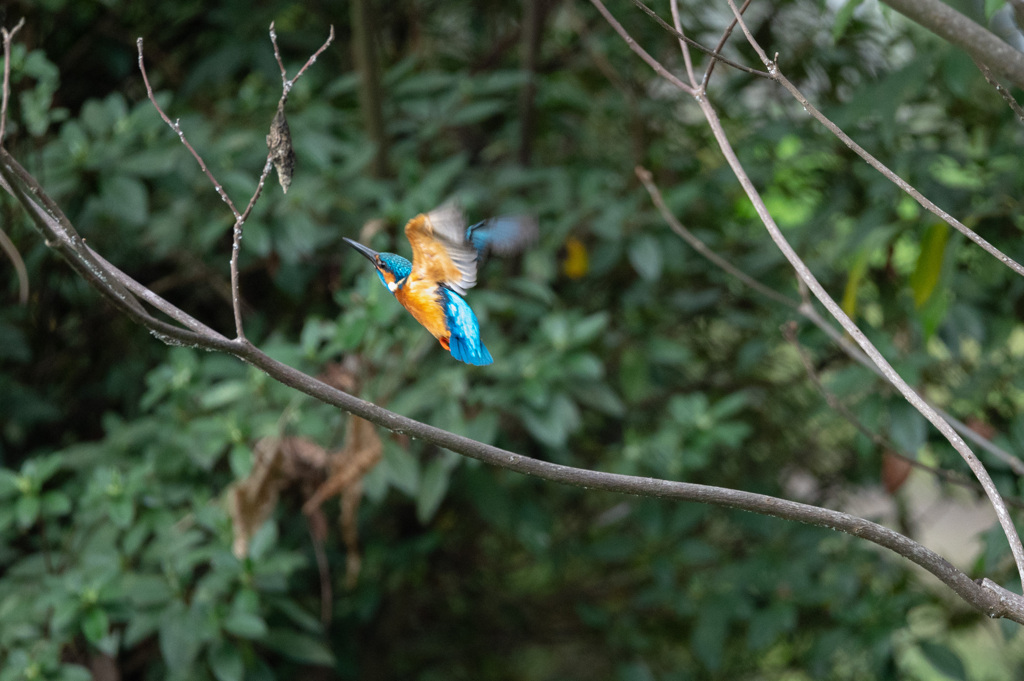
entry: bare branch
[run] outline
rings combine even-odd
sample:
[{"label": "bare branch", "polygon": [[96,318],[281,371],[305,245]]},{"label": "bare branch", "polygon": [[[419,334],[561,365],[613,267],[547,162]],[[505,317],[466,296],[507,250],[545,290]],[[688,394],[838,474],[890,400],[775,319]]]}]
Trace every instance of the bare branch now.
[{"label": "bare branch", "polygon": [[592,3],[613,28],[623,39],[632,51],[638,55],[657,73],[684,92],[692,96],[697,94],[694,88],[682,82],[642,48],[635,41],[607,9],[600,0],[591,0]]},{"label": "bare branch", "polygon": [[[712,62],[719,61],[731,67],[754,76],[769,78],[767,73],[736,62],[721,55],[720,51],[724,43],[723,41],[717,49],[713,50],[690,38],[664,21],[661,17],[640,0],[633,0],[634,4],[652,18],[664,29],[686,44],[711,57]],[[655,62],[637,50],[643,48],[634,47],[635,42],[630,37],[626,43],[657,71],[660,66],[654,67]],[[614,28],[619,24],[609,19],[610,15],[597,0],[591,0]],[[620,35],[624,35],[619,26],[616,30]]]},{"label": "bare branch", "polygon": [[[844,513],[754,493],[689,483],[615,474],[570,467],[530,458],[433,427],[389,411],[324,383],[270,357],[249,343],[171,326],[125,304],[114,288],[112,276],[92,276],[84,260],[84,245],[80,240],[63,245],[56,243],[51,225],[42,220],[37,225],[50,244],[62,252],[74,268],[82,274],[90,285],[100,291],[133,319],[167,342],[185,343],[206,349],[227,352],[260,369],[283,384],[397,433],[403,433],[455,452],[493,465],[558,483],[629,494],[702,503],[754,512],[841,531],[883,546],[925,568],[972,605],[992,617],[1003,617],[1024,624],[1024,598],[977,583],[940,556],[903,535],[875,523]],[[27,193],[20,190],[19,164],[0,148],[0,173],[15,191],[16,198],[33,214],[38,206]],[[46,206],[51,201],[40,188],[34,192]]]},{"label": "bare branch", "polygon": [[[266,179],[277,158],[282,155],[287,156],[291,150],[289,138],[286,149],[271,147],[252,195],[244,211],[240,213],[222,186],[216,179],[201,156],[188,141],[178,121],[172,121],[162,109],[157,102],[145,68],[143,54],[143,40],[140,36],[137,41],[139,68],[144,81],[149,99],[163,120],[169,125],[193,156],[235,218],[232,230],[232,249],[230,261],[231,297],[237,341],[245,342],[238,264],[244,224],[262,193]],[[288,125],[284,120],[284,106],[290,91],[294,84],[334,39],[334,29],[331,25],[328,39],[306,62],[295,76],[289,81],[279,50],[273,21],[270,26],[270,36],[276,59],[281,71],[282,81],[282,95],[279,103],[278,114],[285,129]],[[285,192],[291,177],[289,173],[287,179],[279,166],[279,173],[282,180],[282,186]]]},{"label": "bare branch", "polygon": [[195,158],[201,169],[213,185],[215,190],[227,205],[237,220],[242,217],[219,181],[215,178],[203,159],[187,140],[178,120],[172,121],[157,102],[146,72],[143,55],[143,38],[137,38],[138,64],[147,92],[148,97],[160,116]]},{"label": "bare branch", "polygon": [[[109,264],[88,247],[65,216],[33,177],[4,149],[0,148],[0,173],[8,190],[26,208],[33,223],[45,240],[46,244],[65,257],[72,268],[130,318],[148,328],[162,340],[173,344],[196,345],[201,342],[214,349],[227,351],[233,346],[231,342],[142,286]],[[155,318],[146,311],[131,290],[145,290],[144,299],[173,318],[179,320],[189,328],[183,329]]]},{"label": "bare branch", "polygon": [[[684,60],[684,64],[689,81],[692,86],[698,87],[693,66],[691,55],[686,40],[680,38],[679,43]],[[679,36],[684,36],[678,4],[678,0],[671,0],[670,7],[674,29]],[[634,0],[635,3],[642,6],[641,0]],[[717,60],[711,59],[708,64],[712,64]],[[661,22],[660,17],[654,16]],[[645,11],[648,9],[644,6]]]},{"label": "bare branch", "polygon": [[[732,20],[723,33],[722,37],[714,50],[719,53],[724,47],[731,35],[737,23],[735,19]],[[716,61],[711,61],[708,66],[702,82],[706,85],[708,83],[716,65]],[[750,4],[751,0],[745,0],[738,11],[741,15],[746,11]]]},{"label": "bare branch", "polygon": [[270,35],[273,45],[276,59],[281,71],[283,90],[283,99],[286,99],[291,89],[298,80],[311,65],[315,63],[317,59],[327,48],[334,40],[335,34],[333,24],[329,29],[329,36],[319,49],[313,53],[292,79],[288,79],[286,73],[276,40],[276,34],[273,21],[270,26]]},{"label": "bare branch", "polygon": [[[946,421],[912,389],[828,293],[786,239],[736,155],[714,108],[709,101],[694,88],[683,83],[639,46],[623,27],[613,17],[599,0],[591,0],[612,27],[635,53],[669,82],[694,97],[703,114],[722,153],[775,244],[794,268],[799,278],[854,340],[894,387],[931,423],[938,429],[967,463],[984,488],[1010,546],[1022,585],[1024,585],[1024,547],[1007,509],[985,467],[952,426]],[[728,0],[731,9],[746,37],[773,77],[777,77],[778,69],[774,61],[768,58],[752,36],[733,0]]]}]

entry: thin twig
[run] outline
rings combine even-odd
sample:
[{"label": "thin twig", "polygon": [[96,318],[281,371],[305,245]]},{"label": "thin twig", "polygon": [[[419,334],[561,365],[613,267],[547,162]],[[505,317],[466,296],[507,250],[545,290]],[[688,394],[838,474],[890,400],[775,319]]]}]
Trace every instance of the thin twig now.
[{"label": "thin twig", "polygon": [[[6,27],[0,29],[0,33],[3,37],[3,89],[0,95],[0,146],[3,146],[4,141],[7,130],[7,101],[10,97],[10,44],[14,37],[26,24],[24,15],[14,28],[8,31]],[[17,299],[19,303],[24,305],[29,302],[29,271],[25,265],[25,261],[4,230],[0,228],[0,245],[17,274]]]},{"label": "thin twig", "polygon": [[726,272],[751,288],[772,300],[786,306],[795,311],[799,310],[800,305],[798,301],[781,294],[751,277],[717,254],[680,222],[668,209],[658,188],[655,184],[651,172],[645,168],[639,166],[634,169],[637,176],[648,192],[653,202],[671,229],[700,254]]},{"label": "thin twig", "polygon": [[[731,35],[737,23],[734,18],[729,24],[723,33],[722,37],[714,50],[719,53],[724,47]],[[709,62],[707,69],[703,78],[702,83],[706,85],[709,81],[717,62],[715,59]],[[741,16],[750,5],[751,0],[745,0],[739,10]]]},{"label": "thin twig", "polygon": [[28,273],[24,261],[15,245],[6,232],[0,229],[0,246],[14,267],[17,275],[19,287],[19,303],[23,305],[27,304],[29,296],[29,282]]},{"label": "thin twig", "polygon": [[[755,49],[768,66],[768,73],[781,85],[801,104],[806,111],[855,153],[923,207],[951,226],[1019,275],[1024,276],[1024,267],[950,214],[943,210],[858,144],[834,123],[809,102],[807,98],[783,75],[776,62],[769,59],[760,46],[755,44]],[[745,30],[749,40],[754,40],[749,30]]]},{"label": "thin twig", "polygon": [[1014,98],[1007,89],[998,81],[990,68],[985,64],[977,59],[972,57],[975,64],[985,79],[996,91],[1004,100],[1022,123],[1024,123],[1024,108]]},{"label": "thin twig", "polygon": [[176,135],[193,156],[201,169],[213,185],[215,190],[230,209],[237,221],[241,216],[234,204],[220,183],[208,168],[204,160],[188,141],[186,136],[180,125],[180,120],[172,121],[159,105],[149,81],[144,62],[143,53],[143,37],[137,38],[138,64],[147,92],[148,97],[160,116]]},{"label": "thin twig", "polygon": [[[842,349],[844,353],[883,380],[887,380],[885,376],[871,360],[846,336],[825,320],[813,306],[805,282],[797,279],[803,303],[799,303],[754,279],[716,253],[688,229],[669,211],[651,174],[647,169],[638,166],[636,173],[665,221],[673,230],[699,253],[721,269],[764,296],[796,312],[817,327]],[[990,453],[1004,463],[1019,476],[1024,476],[1024,461],[1003,449],[988,439],[983,437],[935,404],[927,402],[932,407],[964,437]]]},{"label": "thin twig", "polygon": [[[754,76],[766,78],[770,77],[767,73],[736,62],[721,55],[719,49],[713,50],[706,47],[697,41],[690,38],[671,26],[640,0],[632,0],[635,5],[658,23],[664,29],[680,40],[709,56],[712,60],[721,62],[731,67]],[[593,3],[615,29],[617,22],[613,20],[598,2]],[[658,68],[634,47],[635,41],[629,45],[633,51],[641,55],[656,71]],[[615,30],[619,32],[621,26]],[[619,35],[624,35],[621,31]]]},{"label": "thin twig", "polygon": [[7,109],[10,90],[11,48],[11,42],[15,36],[25,24],[25,20],[23,16],[13,29],[9,30],[5,27],[0,30],[3,40],[4,64],[2,91],[2,103],[0,103],[0,146],[2,146],[5,138],[6,120]]},{"label": "thin twig", "polygon": [[[698,87],[689,48],[683,31],[678,4],[678,0],[671,0],[670,7],[675,32],[680,36],[679,44],[684,60],[685,69],[691,85],[696,88]],[[633,0],[646,11],[648,9],[638,0]],[[660,17],[652,12],[651,14],[661,23]],[[716,59],[710,59],[709,63],[715,63]]]},{"label": "thin twig", "polygon": [[683,82],[669,71],[641,47],[635,41],[599,0],[590,0],[610,25],[616,30],[626,43],[629,48],[638,55],[657,73],[684,92],[692,96],[696,96],[696,90]]},{"label": "thin twig", "polygon": [[[1024,585],[1024,546],[1006,507],[991,477],[981,462],[959,434],[929,405],[910,387],[860,329],[831,297],[788,242],[774,220],[731,146],[716,112],[706,98],[697,98],[698,102],[724,155],[774,242],[817,298],[908,401],[916,409],[941,432],[964,459],[982,485],[995,511],[1013,554],[1022,585]],[[772,75],[782,80],[775,62],[768,58],[747,27],[733,0],[727,0],[745,36]]]},{"label": "thin twig", "polygon": [[328,38],[322,46],[310,56],[306,63],[299,70],[293,78],[289,80],[279,50],[276,39],[276,35],[274,21],[270,26],[270,35],[274,50],[275,57],[280,69],[284,93],[282,99],[286,99],[291,89],[298,80],[311,65],[315,63],[317,59],[327,48],[333,41],[335,36],[333,24],[330,26]]}]

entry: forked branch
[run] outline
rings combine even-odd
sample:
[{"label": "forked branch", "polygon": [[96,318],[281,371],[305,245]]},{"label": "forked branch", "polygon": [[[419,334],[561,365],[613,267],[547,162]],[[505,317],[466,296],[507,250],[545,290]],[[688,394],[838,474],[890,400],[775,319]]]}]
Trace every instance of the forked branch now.
[{"label": "forked branch", "polygon": [[240,212],[221,184],[214,176],[201,156],[189,142],[178,120],[172,121],[157,101],[146,71],[143,54],[143,37],[137,38],[138,64],[150,101],[162,119],[172,129],[192,155],[234,217],[230,266],[232,305],[235,323],[236,338],[244,342],[245,338],[241,312],[241,299],[238,264],[243,226],[260,196],[271,168],[277,166],[282,187],[285,193],[290,183],[294,160],[288,128],[284,113],[285,104],[294,84],[334,40],[334,30],[332,25],[327,40],[306,62],[293,78],[289,79],[281,57],[274,25],[272,21],[269,31],[274,53],[281,72],[282,92],[276,113],[271,125],[271,133],[268,137],[268,154],[255,188],[244,211]]}]

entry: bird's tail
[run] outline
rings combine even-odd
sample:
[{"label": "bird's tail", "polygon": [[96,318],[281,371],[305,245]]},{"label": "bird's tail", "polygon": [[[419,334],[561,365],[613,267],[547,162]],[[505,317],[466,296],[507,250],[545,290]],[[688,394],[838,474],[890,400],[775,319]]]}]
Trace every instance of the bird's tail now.
[{"label": "bird's tail", "polygon": [[493,364],[493,358],[483,343],[478,341],[474,343],[468,339],[453,335],[449,339],[449,349],[453,357],[458,360],[474,366],[483,366]]}]

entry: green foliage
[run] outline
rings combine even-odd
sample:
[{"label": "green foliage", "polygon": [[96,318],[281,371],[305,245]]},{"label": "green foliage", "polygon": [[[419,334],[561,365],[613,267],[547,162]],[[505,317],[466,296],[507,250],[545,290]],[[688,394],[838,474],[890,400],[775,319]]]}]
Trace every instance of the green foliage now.
[{"label": "green foliage", "polygon": [[[520,70],[519,5],[393,3],[378,18],[389,176],[370,174],[375,145],[362,129],[345,19],[274,2],[255,10],[245,3],[72,3],[55,0],[28,21],[39,29],[38,49],[15,48],[10,148],[44,183],[96,251],[214,328],[233,327],[225,290],[231,216],[179,140],[156,115],[134,73],[134,40],[117,43],[87,28],[117,19],[145,38],[147,65],[160,100],[237,204],[244,206],[265,160],[264,140],[281,88],[265,29],[273,18],[291,73],[336,24],[339,40],[291,91],[289,120],[298,158],[295,179],[286,197],[268,184],[245,228],[241,258],[247,335],[276,358],[311,374],[344,358],[356,359],[361,396],[431,424],[538,458],[614,472],[685,480],[785,496],[797,476],[815,480],[815,503],[832,504],[853,486],[878,482],[881,452],[824,403],[777,327],[792,315],[758,298],[688,249],[664,224],[631,174],[637,163],[653,170],[673,211],[712,248],[779,292],[795,294],[791,276],[701,128],[588,6],[561,2],[550,11],[534,77]],[[81,679],[97,654],[146,666],[146,679],[295,679],[327,666],[339,677],[518,679],[586,678],[889,679],[918,659],[951,678],[969,678],[970,660],[940,632],[908,633],[907,612],[946,602],[902,562],[824,530],[695,505],[622,498],[522,479],[383,432],[383,459],[365,478],[358,518],[363,568],[354,589],[341,584],[347,555],[332,526],[326,541],[334,620],[321,625],[320,578],[299,491],[289,490],[242,560],[234,557],[226,490],[253,470],[252,445],[265,436],[298,435],[332,451],[344,445],[347,419],[229,358],[162,346],[85,292],[2,198],[3,223],[29,265],[34,297],[29,308],[0,305],[0,678]],[[922,219],[922,212],[790,104],[719,68],[711,88],[741,155],[794,246],[907,378],[954,413],[994,426],[1009,447],[1024,444],[1020,386],[1024,336],[1016,317],[1024,284],[971,245]],[[1020,131],[999,98],[949,49],[883,21],[855,0],[824,21],[818,2],[784,2],[763,29],[772,44],[786,44],[786,72],[867,148],[881,152],[904,177],[1019,260]],[[473,217],[531,211],[543,226],[539,245],[516,261],[490,260],[469,296],[496,364],[484,370],[455,363],[397,304],[342,236],[407,253],[400,226],[456,192]],[[919,416],[811,327],[798,334],[831,393],[905,453],[961,467]],[[674,41],[636,11],[617,9],[632,35],[673,69],[682,66]],[[977,574],[1010,579],[1005,543],[995,531],[975,565]],[[530,166],[521,165],[520,92],[531,81],[536,88]],[[718,35],[721,21],[693,8],[693,35]],[[584,248],[586,268],[565,272],[568,239]],[[1020,482],[993,463],[997,486],[1019,496]],[[942,607],[951,627],[980,620]]]}]

